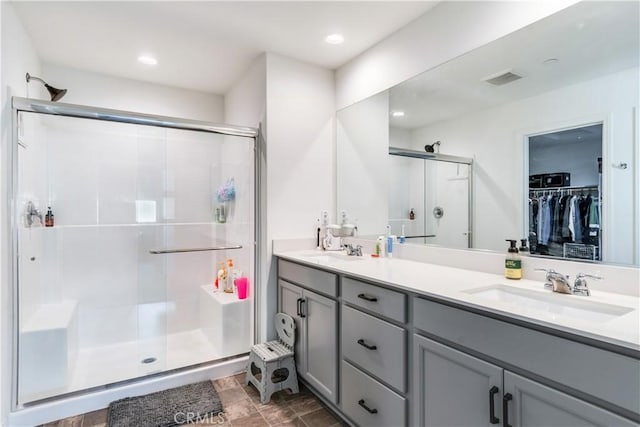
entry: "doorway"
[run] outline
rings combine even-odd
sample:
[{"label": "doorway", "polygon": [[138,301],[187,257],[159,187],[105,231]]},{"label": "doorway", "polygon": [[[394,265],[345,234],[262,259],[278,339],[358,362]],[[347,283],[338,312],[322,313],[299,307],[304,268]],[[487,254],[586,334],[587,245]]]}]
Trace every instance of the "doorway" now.
[{"label": "doorway", "polygon": [[603,123],[594,124],[529,136],[528,141],[529,198],[528,231],[531,253],[547,256],[598,261],[602,260],[602,167]]}]

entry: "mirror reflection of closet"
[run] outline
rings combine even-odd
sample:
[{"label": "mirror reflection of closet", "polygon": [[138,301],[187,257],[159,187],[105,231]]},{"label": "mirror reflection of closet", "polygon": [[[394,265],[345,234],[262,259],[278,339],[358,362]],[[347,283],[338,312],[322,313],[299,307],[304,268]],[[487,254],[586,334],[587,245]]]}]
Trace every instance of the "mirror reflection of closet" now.
[{"label": "mirror reflection of closet", "polygon": [[593,124],[569,129],[528,136],[529,162],[529,239],[532,253],[549,256],[594,261],[602,260],[602,244],[603,230],[601,226],[602,210],[602,124]]}]

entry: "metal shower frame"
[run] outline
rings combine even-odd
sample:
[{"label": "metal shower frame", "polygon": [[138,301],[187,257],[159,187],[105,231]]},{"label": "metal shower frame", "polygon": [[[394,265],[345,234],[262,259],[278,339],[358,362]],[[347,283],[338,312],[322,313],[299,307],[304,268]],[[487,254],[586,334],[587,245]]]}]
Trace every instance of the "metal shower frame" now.
[{"label": "metal shower frame", "polygon": [[468,165],[470,169],[468,185],[468,209],[469,213],[468,218],[468,229],[467,233],[468,243],[468,248],[473,248],[473,240],[474,236],[473,229],[473,213],[474,209],[473,200],[473,189],[474,163],[472,158],[421,151],[402,148],[390,146],[388,151],[389,155],[414,158]]},{"label": "metal shower frame", "polygon": [[[261,268],[259,256],[263,250],[260,229],[261,220],[260,209],[262,198],[260,182],[262,153],[263,146],[262,133],[259,128],[245,127],[179,118],[138,113],[118,110],[17,97],[12,97],[12,146],[8,151],[9,157],[8,168],[7,229],[10,234],[9,263],[8,267],[11,280],[10,296],[12,301],[11,330],[12,337],[11,366],[11,411],[21,410],[21,406],[18,402],[18,324],[19,320],[18,293],[19,280],[18,275],[18,233],[19,229],[18,222],[20,217],[17,204],[18,176],[19,114],[25,112],[123,123],[202,132],[233,136],[252,138],[254,147],[254,274],[253,343],[256,344],[259,328],[261,291],[259,293],[257,283],[261,276]],[[175,371],[167,371],[162,374],[168,374]],[[125,381],[139,381],[139,378]]]}]

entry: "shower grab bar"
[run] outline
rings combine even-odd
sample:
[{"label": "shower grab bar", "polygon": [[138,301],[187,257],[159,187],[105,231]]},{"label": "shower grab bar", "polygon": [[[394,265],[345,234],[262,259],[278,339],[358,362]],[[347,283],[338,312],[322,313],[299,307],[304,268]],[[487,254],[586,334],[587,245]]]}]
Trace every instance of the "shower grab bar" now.
[{"label": "shower grab bar", "polygon": [[150,250],[149,253],[152,254],[162,254],[179,253],[200,252],[207,251],[230,250],[240,249],[244,246],[240,245],[233,245],[229,246],[217,246],[213,247],[193,248],[166,249]]},{"label": "shower grab bar", "polygon": [[416,235],[412,236],[406,236],[404,237],[408,239],[411,238],[427,238],[436,237],[436,235]]}]

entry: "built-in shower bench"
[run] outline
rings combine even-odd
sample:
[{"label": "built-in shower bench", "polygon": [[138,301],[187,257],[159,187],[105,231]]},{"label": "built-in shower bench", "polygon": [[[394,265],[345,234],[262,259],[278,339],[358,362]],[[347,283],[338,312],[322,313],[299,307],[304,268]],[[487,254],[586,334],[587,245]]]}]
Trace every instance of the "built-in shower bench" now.
[{"label": "built-in shower bench", "polygon": [[[64,391],[70,379],[70,367],[74,364],[77,351],[77,302],[69,300],[58,303],[40,305],[26,321],[21,329],[19,338],[21,347],[19,363],[19,373],[21,380],[21,396],[36,399],[40,398],[41,392],[50,395],[51,390],[58,390]],[[41,375],[44,371],[48,375]]]},{"label": "built-in shower bench", "polygon": [[229,355],[246,353],[252,344],[250,339],[252,319],[251,314],[251,304],[250,299],[239,300],[237,293],[225,293],[221,290],[217,290],[211,285],[203,285],[201,289],[199,303],[200,326],[203,333],[216,349],[224,348],[224,353]]}]

